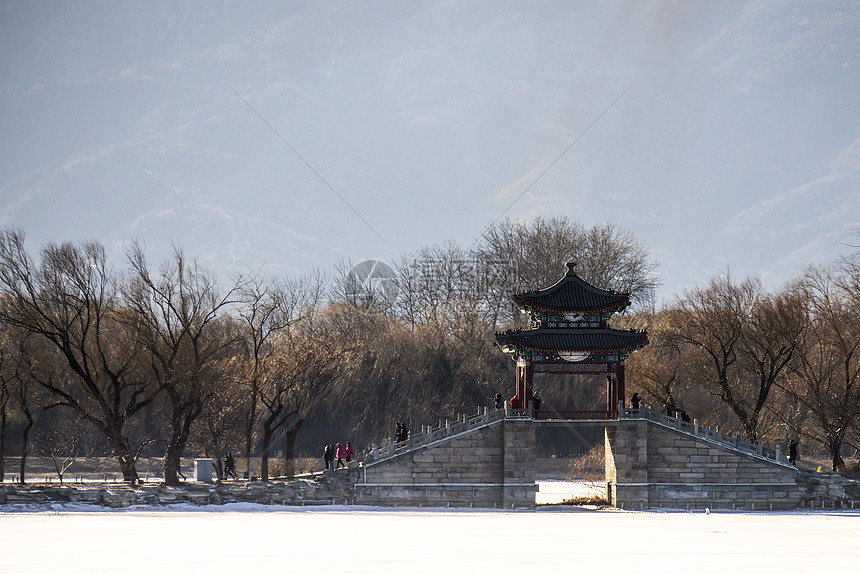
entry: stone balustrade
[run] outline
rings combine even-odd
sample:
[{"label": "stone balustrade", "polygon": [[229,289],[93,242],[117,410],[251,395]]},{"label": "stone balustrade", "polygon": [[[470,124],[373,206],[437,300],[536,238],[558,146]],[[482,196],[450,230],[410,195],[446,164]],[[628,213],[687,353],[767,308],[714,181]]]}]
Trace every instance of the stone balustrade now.
[{"label": "stone balustrade", "polygon": [[504,418],[505,414],[504,410],[491,410],[485,407],[479,409],[475,415],[464,415],[453,421],[449,420],[439,421],[439,425],[435,428],[431,426],[422,427],[420,431],[416,433],[410,432],[408,440],[404,441],[396,441],[392,439],[382,446],[373,445],[365,460],[365,464],[381,461],[401,454],[414,449],[427,446],[434,442],[465,432]]},{"label": "stone balustrade", "polygon": [[640,419],[647,420],[662,426],[683,432],[729,449],[735,450],[752,456],[767,459],[789,467],[789,461],[778,445],[771,449],[766,447],[760,442],[754,443],[741,439],[741,435],[738,431],[732,435],[723,435],[718,428],[714,429],[699,426],[697,418],[688,423],[682,420],[680,415],[670,416],[666,415],[660,411],[644,407],[636,409],[628,409],[621,407],[619,419]]}]

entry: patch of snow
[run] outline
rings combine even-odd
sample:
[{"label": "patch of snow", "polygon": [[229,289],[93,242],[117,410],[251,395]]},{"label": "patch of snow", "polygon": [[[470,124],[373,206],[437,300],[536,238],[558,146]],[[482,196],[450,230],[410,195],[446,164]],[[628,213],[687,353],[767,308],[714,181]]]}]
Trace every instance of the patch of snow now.
[{"label": "patch of snow", "polygon": [[256,571],[276,569],[297,572],[421,573],[426,572],[520,572],[540,569],[549,571],[654,572],[681,569],[702,573],[731,573],[852,571],[856,567],[855,548],[860,531],[860,512],[721,513],[596,511],[555,507],[530,511],[372,508],[363,506],[294,507],[241,504],[199,507],[185,506],[115,510],[66,504],[39,510],[0,506],[0,540],[4,541],[0,572],[97,572],[150,573],[154,571]]}]

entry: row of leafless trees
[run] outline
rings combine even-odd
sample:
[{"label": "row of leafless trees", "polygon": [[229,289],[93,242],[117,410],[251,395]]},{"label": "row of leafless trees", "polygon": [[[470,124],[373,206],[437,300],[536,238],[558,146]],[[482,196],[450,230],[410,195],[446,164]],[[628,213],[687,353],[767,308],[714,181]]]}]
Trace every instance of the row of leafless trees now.
[{"label": "row of leafless trees", "polygon": [[854,257],[823,267],[811,267],[803,277],[773,292],[766,291],[758,280],[750,278],[739,280],[728,274],[712,279],[708,285],[684,292],[675,302],[656,313],[639,313],[624,320],[649,326],[650,345],[629,359],[634,386],[672,411],[686,410],[693,416],[726,427],[740,427],[747,439],[754,441],[764,438],[786,442],[790,435],[823,445],[831,457],[833,470],[845,469],[844,451],[849,445],[856,448],[860,427],[860,259]]},{"label": "row of leafless trees", "polygon": [[[138,245],[129,247],[127,271],[115,274],[107,264],[102,246],[97,243],[46,245],[36,261],[24,249],[23,233],[8,229],[0,234],[0,265],[2,337],[0,341],[0,398],[3,402],[0,443],[5,445],[6,422],[10,412],[23,418],[21,463],[23,476],[29,433],[37,417],[67,435],[97,435],[117,460],[125,480],[136,480],[135,460],[146,450],[159,449],[163,454],[164,477],[167,484],[177,484],[180,460],[190,443],[210,454],[220,453],[228,439],[235,445],[242,433],[247,456],[262,436],[262,474],[266,478],[266,456],[272,436],[281,429],[294,438],[307,409],[342,372],[343,359],[354,347],[320,303],[324,286],[320,277],[287,282],[240,279],[221,289],[210,275],[178,251],[153,272]],[[87,423],[85,428],[73,427],[68,420]],[[66,416],[50,416],[56,410]]]},{"label": "row of leafless trees", "polygon": [[452,243],[431,247],[364,275],[345,265],[330,282],[322,273],[292,281],[242,276],[223,286],[179,250],[153,268],[137,243],[127,248],[126,263],[119,272],[107,263],[103,247],[95,242],[44,245],[35,259],[25,249],[23,231],[11,229],[0,231],[0,459],[5,457],[7,428],[17,429],[23,478],[31,430],[39,437],[40,451],[67,460],[77,452],[93,453],[100,445],[117,460],[125,480],[137,479],[135,461],[145,453],[161,453],[166,483],[177,484],[181,457],[190,451],[216,457],[229,448],[259,463],[262,480],[268,479],[269,453],[282,448],[288,461],[292,460],[300,429],[316,427],[310,436],[322,446],[332,435],[352,437],[357,446],[381,440],[398,418],[413,427],[487,404],[490,396],[508,382],[510,366],[493,347],[493,330],[514,320],[508,297],[512,292],[555,282],[568,259],[578,259],[584,273],[609,286],[633,290],[644,302],[657,282],[645,248],[626,232],[609,225],[586,229],[565,219],[537,220],[527,226],[505,222],[491,228],[482,242],[468,251]]},{"label": "row of leafless trees", "polygon": [[[64,464],[76,453],[95,454],[101,449],[115,457],[126,480],[136,480],[135,462],[141,455],[162,455],[165,481],[176,485],[182,455],[219,456],[228,449],[248,458],[267,480],[270,454],[282,450],[289,464],[297,450],[321,455],[322,445],[349,439],[360,450],[389,436],[397,420],[412,429],[488,405],[496,392],[513,393],[513,364],[494,347],[494,331],[519,325],[521,315],[510,304],[511,293],[549,286],[563,275],[566,261],[576,261],[578,274],[597,286],[631,292],[634,306],[617,325],[649,329],[651,344],[629,360],[629,386],[651,402],[687,411],[705,424],[742,429],[749,438],[783,439],[788,432],[819,441],[833,453],[834,466],[843,466],[842,449],[858,435],[858,389],[858,269],[852,259],[818,270],[773,294],[754,281],[720,277],[659,310],[655,309],[656,268],[643,244],[611,224],[587,228],[564,219],[537,219],[525,224],[505,222],[492,226],[470,250],[453,243],[424,248],[392,264],[367,262],[297,279],[241,277],[222,285],[179,250],[153,268],[138,245],[131,245],[120,271],[110,266],[99,243],[45,245],[34,259],[25,249],[22,231],[0,231],[0,474],[9,432],[21,453],[21,477],[32,436],[40,450]],[[603,380],[545,376],[536,381],[546,406],[589,409],[602,404]]]}]

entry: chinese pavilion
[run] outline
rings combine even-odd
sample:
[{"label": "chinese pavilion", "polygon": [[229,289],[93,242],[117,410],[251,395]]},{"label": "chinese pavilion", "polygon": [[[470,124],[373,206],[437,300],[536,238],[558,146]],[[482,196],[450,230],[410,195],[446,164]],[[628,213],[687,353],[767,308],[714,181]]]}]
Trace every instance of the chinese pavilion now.
[{"label": "chinese pavilion", "polygon": [[530,315],[533,328],[496,333],[497,342],[503,351],[510,354],[517,361],[515,406],[526,408],[534,395],[533,380],[535,373],[576,374],[605,374],[607,382],[605,417],[616,417],[619,403],[624,401],[624,362],[632,352],[646,345],[648,341],[646,332],[617,330],[607,327],[607,321],[615,313],[622,311],[630,305],[629,294],[600,289],[587,283],[575,273],[575,263],[568,262],[566,275],[549,288],[513,295],[513,302],[521,311]]}]

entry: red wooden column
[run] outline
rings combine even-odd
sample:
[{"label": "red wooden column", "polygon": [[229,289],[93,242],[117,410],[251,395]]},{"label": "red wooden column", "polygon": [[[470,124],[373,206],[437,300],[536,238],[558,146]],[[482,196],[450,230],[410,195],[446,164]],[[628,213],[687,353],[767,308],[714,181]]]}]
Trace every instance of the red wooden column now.
[{"label": "red wooden column", "polygon": [[520,401],[520,408],[527,409],[528,403],[532,398],[533,394],[533,388],[534,366],[531,360],[520,358],[517,363],[516,395]]},{"label": "red wooden column", "polygon": [[611,412],[617,410],[617,380],[614,372],[606,375],[606,379],[607,383],[606,388],[606,410]]}]

